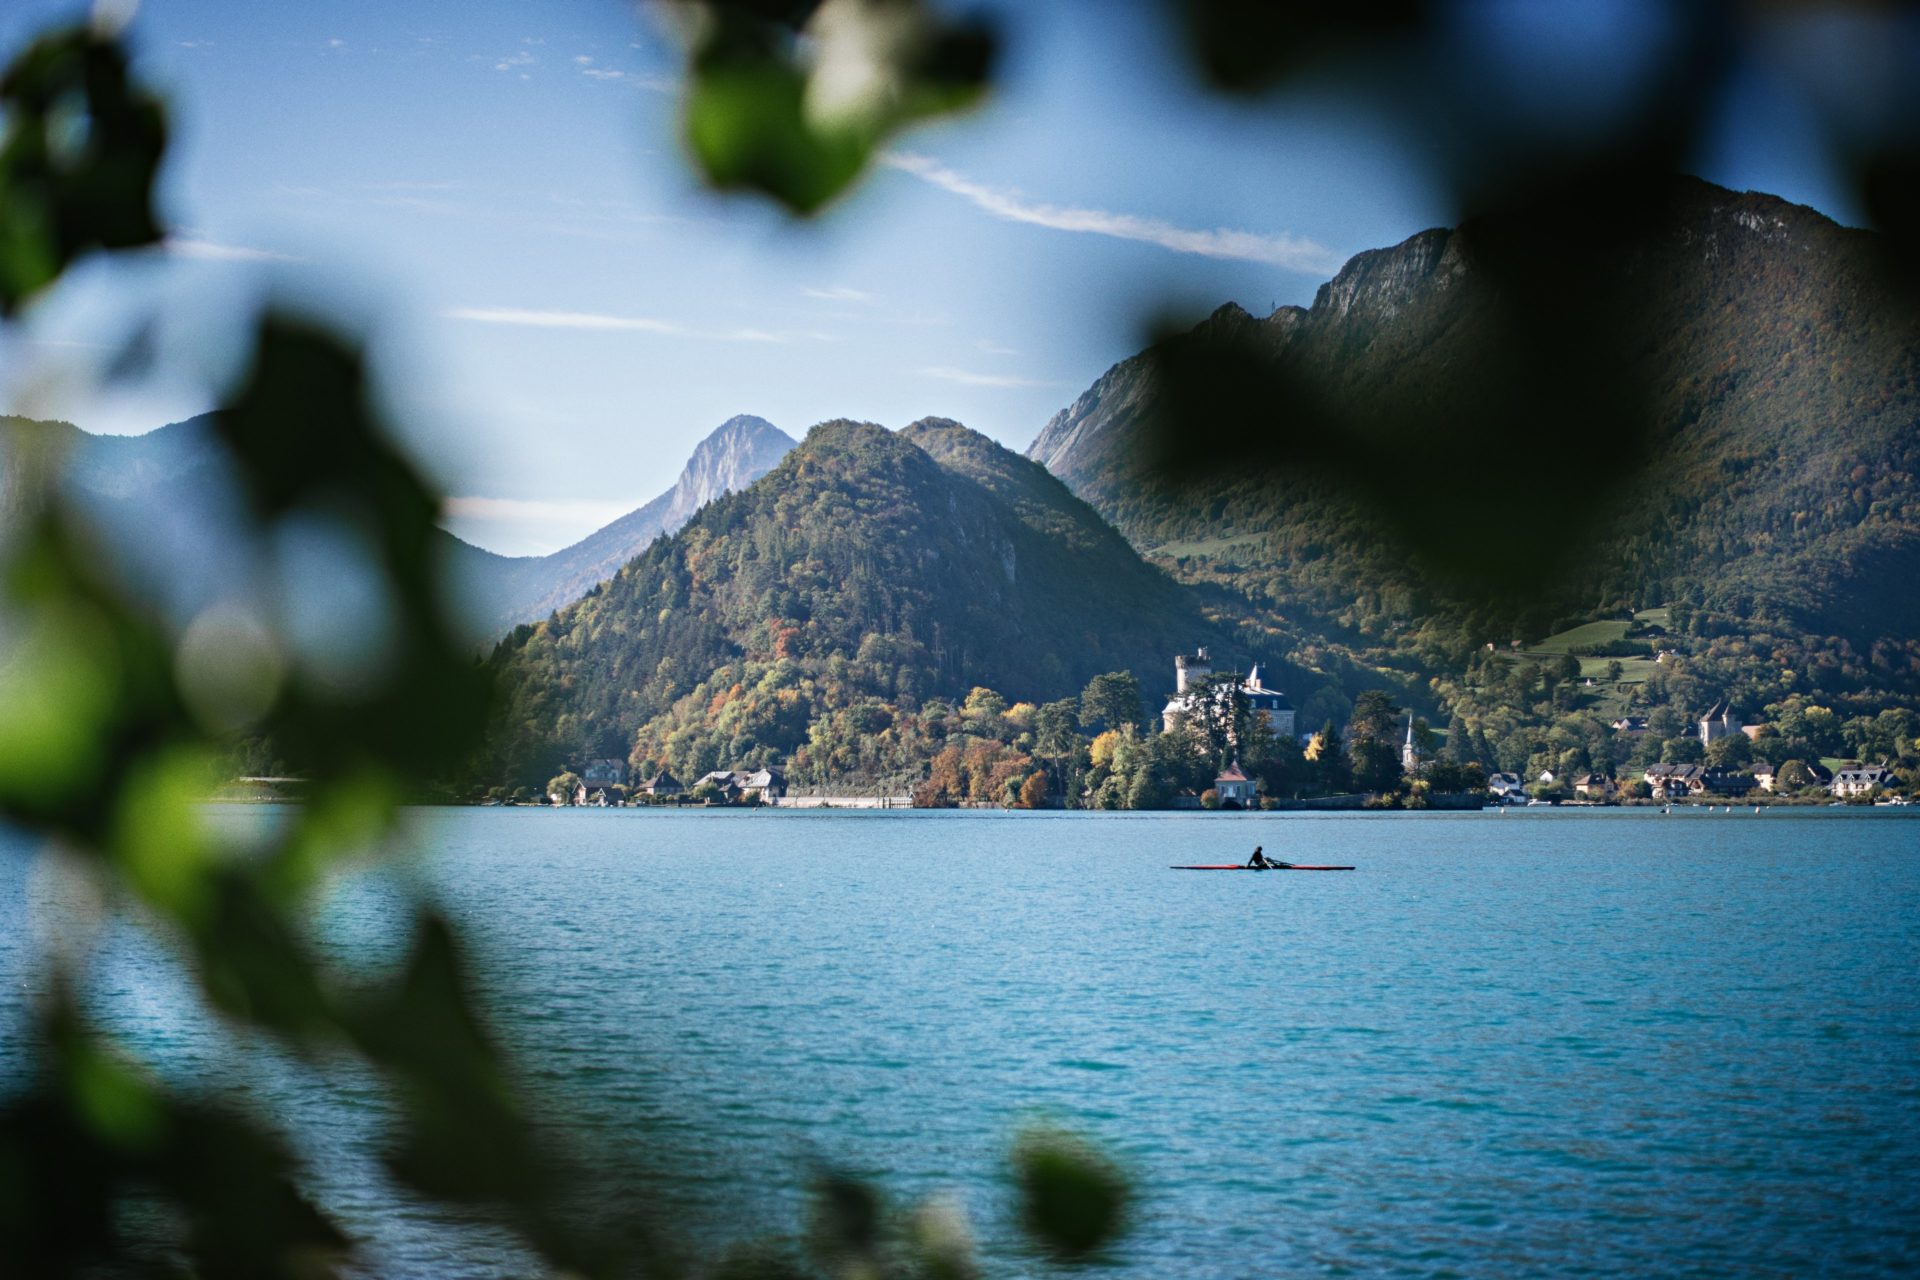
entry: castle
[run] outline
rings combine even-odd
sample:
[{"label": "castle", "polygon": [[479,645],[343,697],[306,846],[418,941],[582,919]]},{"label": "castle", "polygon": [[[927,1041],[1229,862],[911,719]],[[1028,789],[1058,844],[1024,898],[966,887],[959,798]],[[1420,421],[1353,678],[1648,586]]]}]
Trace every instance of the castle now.
[{"label": "castle", "polygon": [[[1265,687],[1257,663],[1238,687],[1252,713],[1262,715],[1276,738],[1292,740],[1296,737],[1295,710],[1283,692]],[[1179,655],[1175,657],[1176,689],[1162,711],[1163,730],[1172,731],[1178,717],[1191,711],[1198,696],[1198,687],[1215,673],[1206,648],[1201,647],[1192,655]]]}]

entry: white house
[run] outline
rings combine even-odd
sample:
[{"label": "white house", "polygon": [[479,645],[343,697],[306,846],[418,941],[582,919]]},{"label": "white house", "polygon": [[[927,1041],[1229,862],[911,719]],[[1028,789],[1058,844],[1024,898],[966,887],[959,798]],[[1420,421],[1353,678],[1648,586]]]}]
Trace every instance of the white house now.
[{"label": "white house", "polygon": [[1251,807],[1256,801],[1256,784],[1242,769],[1236,761],[1220,773],[1214,781],[1213,787],[1223,805],[1232,804],[1242,807]]},{"label": "white house", "polygon": [[1885,787],[1892,777],[1888,769],[1877,766],[1869,766],[1852,769],[1843,769],[1836,772],[1831,787],[1831,793],[1839,797],[1846,798],[1864,795],[1878,787]]},{"label": "white house", "polygon": [[1489,791],[1495,798],[1504,798],[1511,794],[1524,795],[1525,782],[1518,774],[1509,772],[1496,772],[1488,776],[1487,785]]}]

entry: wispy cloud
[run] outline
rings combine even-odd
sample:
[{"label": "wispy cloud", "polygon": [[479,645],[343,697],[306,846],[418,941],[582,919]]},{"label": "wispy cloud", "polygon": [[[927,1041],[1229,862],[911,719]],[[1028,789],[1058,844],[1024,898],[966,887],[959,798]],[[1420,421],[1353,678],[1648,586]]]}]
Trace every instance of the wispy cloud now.
[{"label": "wispy cloud", "polygon": [[498,71],[509,72],[538,64],[538,58],[530,52],[523,50],[511,55],[497,59],[494,63],[494,69]]},{"label": "wispy cloud", "polygon": [[588,55],[575,55],[572,61],[583,76],[603,82],[621,82],[646,91],[667,94],[678,93],[678,82],[671,77],[633,73],[623,70],[600,65],[595,57]]},{"label": "wispy cloud", "polygon": [[822,288],[810,287],[803,288],[801,292],[808,297],[826,301],[857,303],[866,303],[875,301],[874,294],[844,286],[831,286]]},{"label": "wispy cloud", "polygon": [[978,339],[974,344],[977,349],[985,354],[1000,356],[1013,356],[1021,354],[1015,349],[999,344],[987,339]]},{"label": "wispy cloud", "polygon": [[170,237],[164,242],[164,251],[173,256],[204,261],[266,263],[297,263],[305,260],[295,256],[255,247],[221,243],[190,235]]},{"label": "wispy cloud", "polygon": [[488,324],[547,329],[652,333],[668,335],[684,335],[688,332],[683,326],[663,320],[596,313],[505,308],[452,308],[442,313],[446,318]]},{"label": "wispy cloud", "polygon": [[1311,240],[1285,233],[1265,234],[1225,228],[1189,229],[1157,218],[1112,211],[1033,202],[1014,191],[994,188],[974,181],[920,153],[897,151],[882,155],[883,163],[967,200],[997,218],[1059,230],[1091,234],[1152,244],[1172,251],[1215,258],[1259,262],[1306,274],[1332,274],[1343,261],[1331,250]]},{"label": "wispy cloud", "polygon": [[540,329],[597,332],[630,332],[715,341],[778,344],[839,341],[835,335],[808,331],[774,331],[752,328],[739,328],[728,330],[706,330],[668,320],[601,313],[511,308],[451,308],[441,313],[445,318],[478,323]]},{"label": "wispy cloud", "polygon": [[946,366],[935,366],[917,370],[920,375],[971,386],[1010,389],[1057,388],[1066,384],[1055,381],[1039,380],[1003,375],[988,374]]}]

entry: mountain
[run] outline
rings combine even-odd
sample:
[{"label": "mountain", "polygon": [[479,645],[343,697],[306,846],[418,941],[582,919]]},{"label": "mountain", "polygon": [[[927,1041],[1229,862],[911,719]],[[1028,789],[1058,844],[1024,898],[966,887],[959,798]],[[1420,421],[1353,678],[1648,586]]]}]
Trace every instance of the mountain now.
[{"label": "mountain", "polygon": [[[18,469],[7,463],[29,439],[61,458],[65,489],[107,530],[117,551],[130,562],[132,578],[164,590],[172,607],[189,615],[221,590],[222,546],[233,534],[230,484],[208,417],[202,416],[133,437],[94,436],[66,423],[0,418],[0,521],[5,519],[17,501]],[[442,533],[443,551],[476,643],[490,644],[518,623],[539,619],[578,598],[657,538],[675,532],[705,503],[757,480],[794,446],[792,439],[763,419],[742,414],[721,425],[698,445],[672,488],[574,545],[542,557],[503,557]]]},{"label": "mountain", "polygon": [[1855,650],[1909,646],[1920,631],[1920,597],[1898,586],[1920,574],[1920,326],[1875,237],[1776,198],[1678,178],[1650,188],[1492,214],[1354,257],[1304,308],[1283,307],[1261,320],[1229,304],[1189,333],[1170,335],[1113,368],[1045,427],[1028,451],[1141,547],[1189,580],[1233,585],[1259,612],[1332,633],[1380,638],[1436,615],[1451,615],[1472,640],[1541,633],[1559,621],[1672,601],[1792,633],[1839,637]]},{"label": "mountain", "polygon": [[699,443],[671,489],[571,546],[542,557],[463,556],[454,570],[485,634],[494,638],[518,624],[542,618],[585,594],[657,538],[674,533],[703,506],[722,495],[746,487],[777,464],[794,445],[792,439],[769,422],[750,415],[739,415],[722,424]]},{"label": "mountain", "polygon": [[1041,467],[954,422],[929,418],[898,432],[849,420],[821,424],[759,482],[706,506],[673,538],[655,542],[605,584],[546,623],[519,628],[493,655],[508,702],[491,774],[543,781],[557,760],[627,754],[686,776],[719,767],[771,764],[828,776],[830,744],[854,736],[868,756],[901,747],[903,764],[919,765],[898,739],[917,710],[985,686],[1016,702],[1073,696],[1096,674],[1131,668],[1156,695],[1173,655],[1210,642],[1231,656],[1233,638],[1205,617],[1195,597],[1141,560],[1111,528]]}]

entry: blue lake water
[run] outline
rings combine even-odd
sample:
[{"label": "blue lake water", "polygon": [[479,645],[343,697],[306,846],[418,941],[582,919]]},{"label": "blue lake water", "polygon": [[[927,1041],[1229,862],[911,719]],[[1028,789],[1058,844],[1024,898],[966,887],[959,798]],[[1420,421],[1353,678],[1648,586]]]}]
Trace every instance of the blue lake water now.
[{"label": "blue lake water", "polygon": [[[479,943],[498,1031],[527,1058],[530,1088],[568,1106],[567,1134],[584,1149],[672,1167],[671,1183],[648,1193],[688,1238],[797,1230],[808,1179],[823,1163],[877,1175],[899,1202],[938,1193],[966,1206],[997,1276],[1039,1271],[1007,1242],[1004,1151],[1019,1126],[1041,1116],[1099,1139],[1140,1184],[1136,1228],[1102,1273],[1127,1277],[1300,1275],[1891,1276],[1920,1272],[1920,822],[1892,812],[1530,812],[1434,815],[1133,815],[445,810],[419,814],[424,855],[408,874],[345,877],[325,904],[318,931],[344,963],[374,964],[398,950],[396,895],[423,881]],[[246,1051],[190,1009],[165,950],[119,924],[102,937],[96,993],[101,1019],[177,1081],[221,1090],[296,1126],[317,1193],[365,1239],[368,1275],[412,1277],[523,1275],[511,1243],[400,1197],[379,1175],[374,1153],[383,1104],[373,1083]],[[0,1024],[14,1027],[34,985],[31,935],[72,928],[60,883],[11,853],[0,857]],[[1358,864],[1352,874],[1175,873],[1168,863],[1242,859],[1255,843],[1292,860]],[[19,1076],[18,1046],[0,1048],[0,1081]],[[270,810],[222,810],[235,826],[273,820]]]}]

